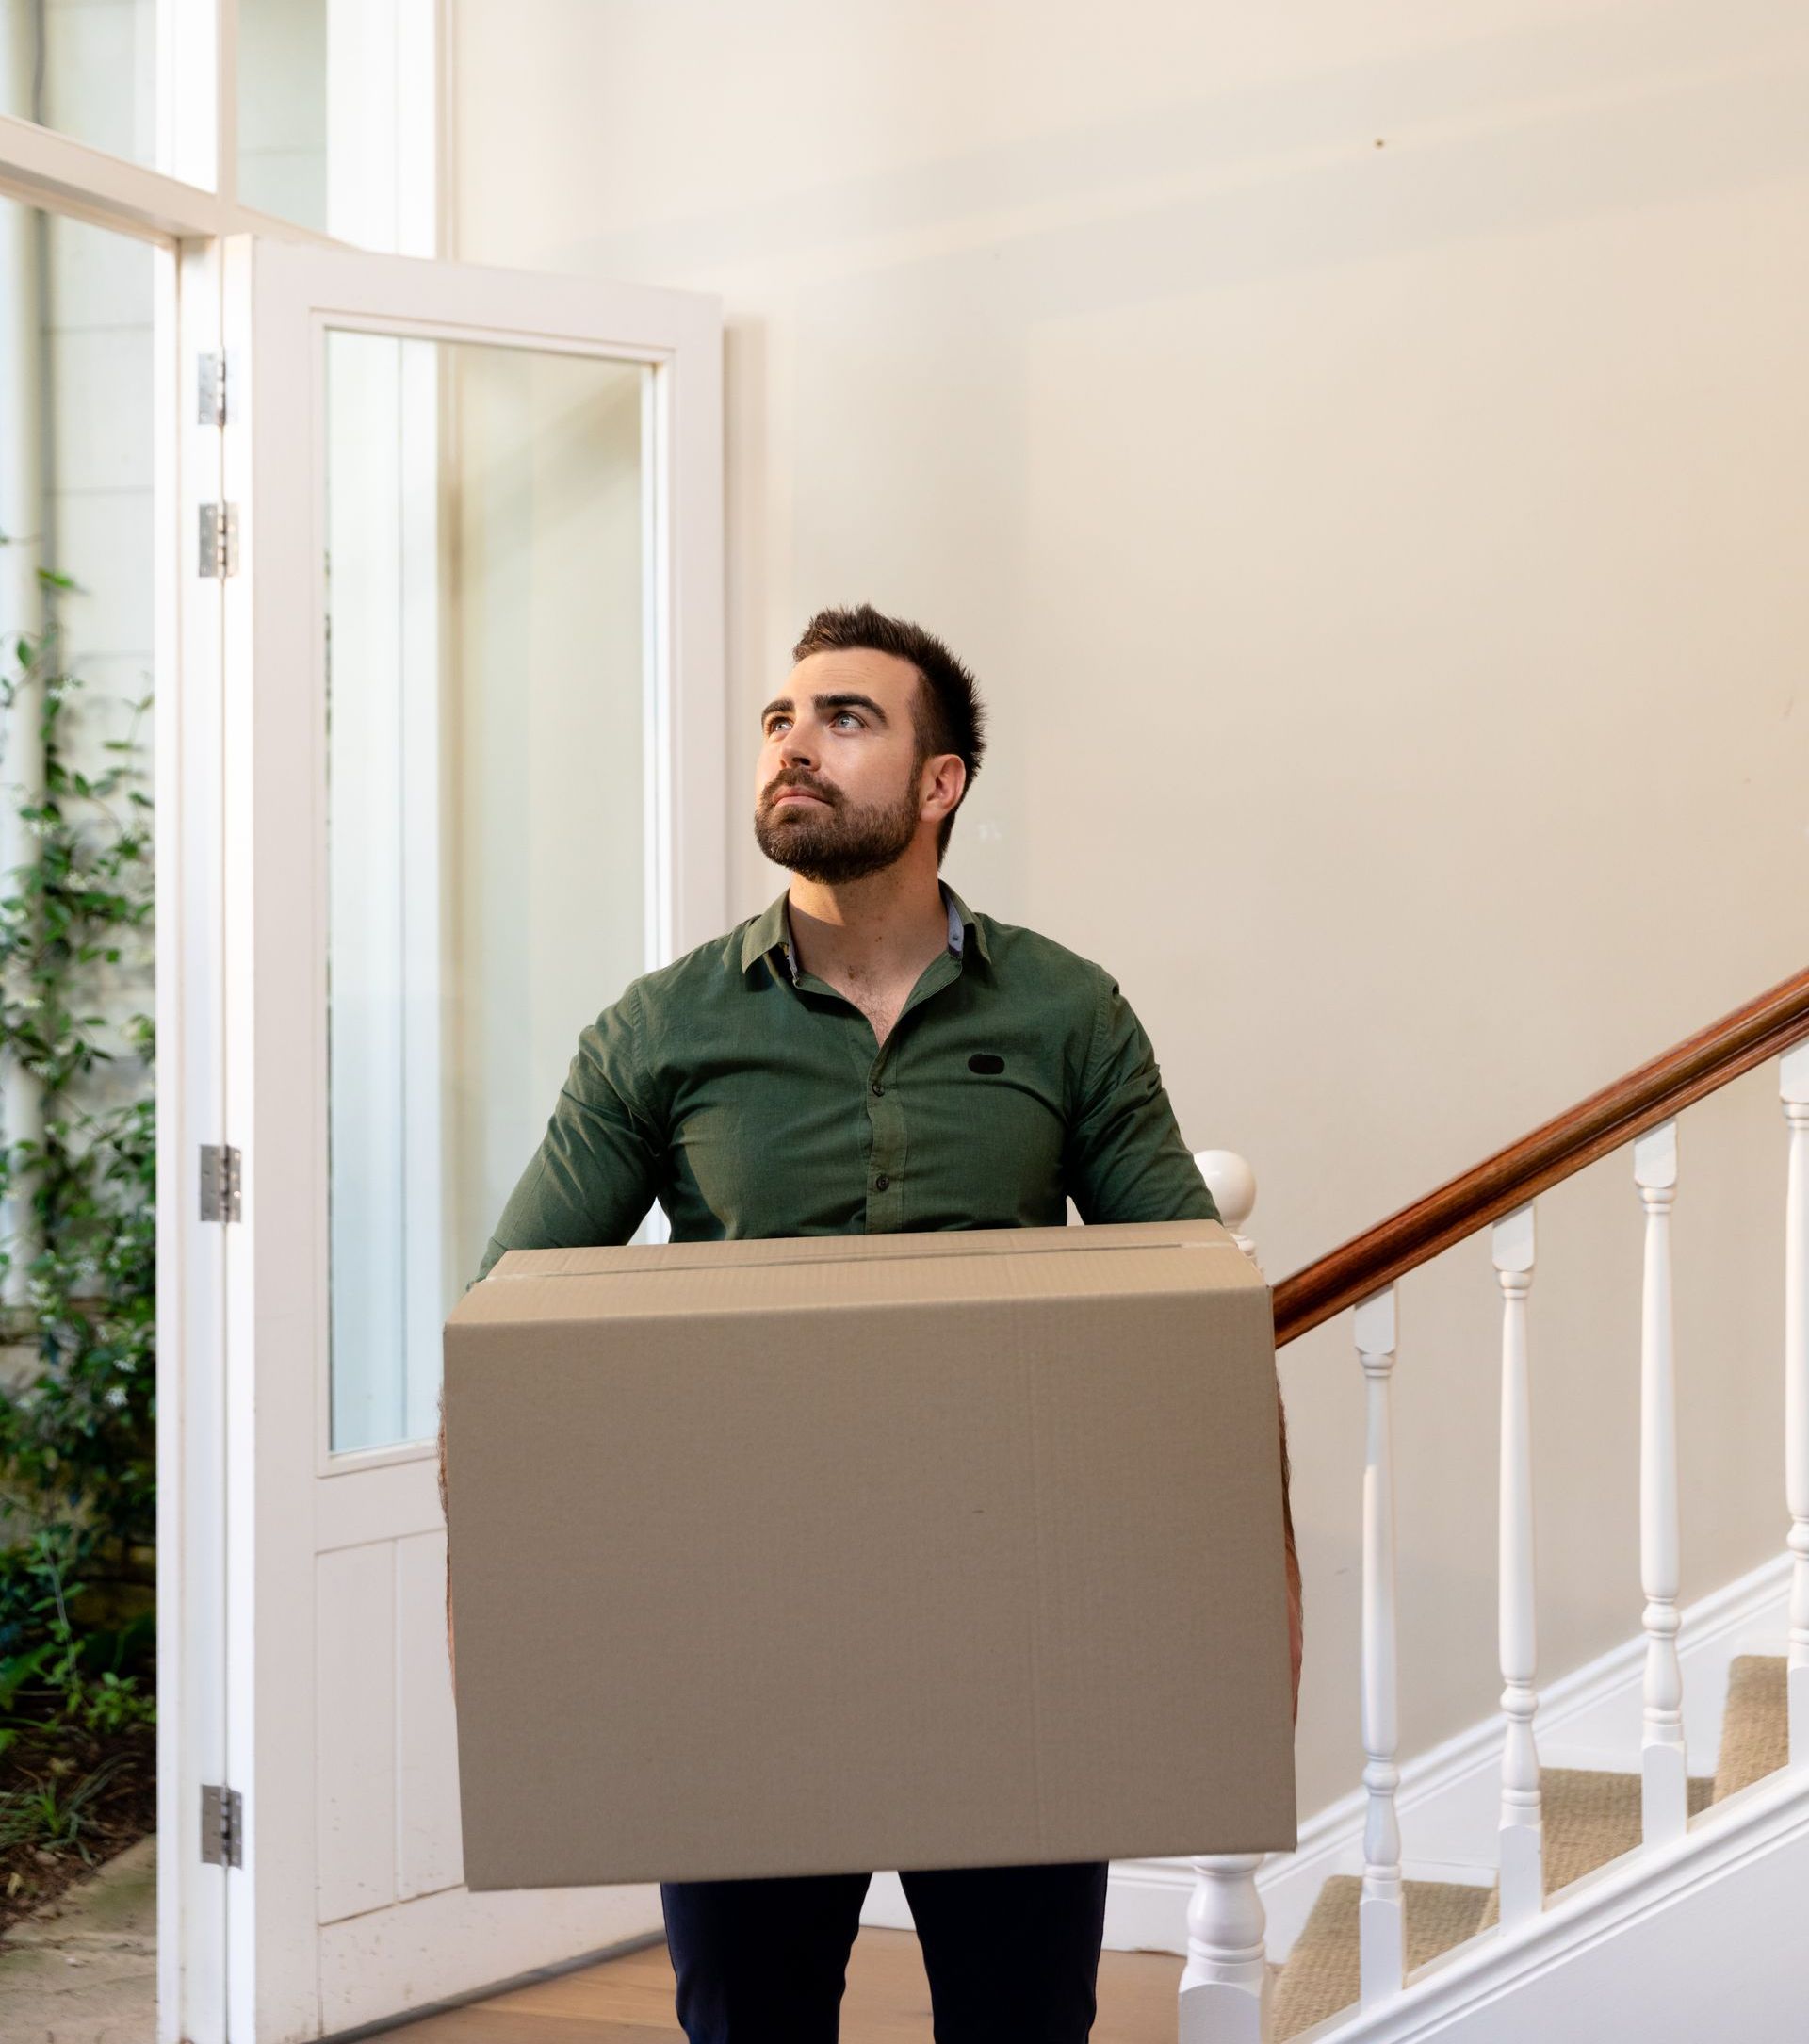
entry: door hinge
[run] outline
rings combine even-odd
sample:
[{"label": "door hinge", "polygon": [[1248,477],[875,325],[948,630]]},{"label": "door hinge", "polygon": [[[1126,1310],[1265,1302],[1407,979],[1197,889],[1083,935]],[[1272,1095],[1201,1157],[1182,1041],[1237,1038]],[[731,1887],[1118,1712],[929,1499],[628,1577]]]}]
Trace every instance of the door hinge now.
[{"label": "door hinge", "polygon": [[237,505],[228,504],[203,504],[200,508],[200,554],[199,572],[203,578],[230,577],[237,573],[238,511]]},{"label": "door hinge", "polygon": [[200,1218],[204,1221],[235,1222],[240,1220],[241,1158],[237,1148],[221,1145],[202,1145],[201,1149]]},{"label": "door hinge", "polygon": [[201,1824],[203,1863],[236,1867],[242,1866],[243,1817],[240,1792],[219,1785],[203,1785]]},{"label": "door hinge", "polygon": [[229,420],[226,359],[222,351],[218,352],[202,352],[197,357],[198,378],[198,421],[204,425],[224,427]]}]

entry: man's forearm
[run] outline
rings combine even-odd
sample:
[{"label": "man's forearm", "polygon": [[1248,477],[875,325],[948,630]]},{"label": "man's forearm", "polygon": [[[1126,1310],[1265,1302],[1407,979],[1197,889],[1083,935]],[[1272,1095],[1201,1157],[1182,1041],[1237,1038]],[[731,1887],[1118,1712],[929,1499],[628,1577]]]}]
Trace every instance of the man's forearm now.
[{"label": "man's forearm", "polygon": [[455,1670],[449,1548],[449,1516],[448,1511],[445,1404],[442,1388],[438,1434],[438,1483],[443,1520],[448,1529],[446,1592],[446,1611],[448,1662]]}]

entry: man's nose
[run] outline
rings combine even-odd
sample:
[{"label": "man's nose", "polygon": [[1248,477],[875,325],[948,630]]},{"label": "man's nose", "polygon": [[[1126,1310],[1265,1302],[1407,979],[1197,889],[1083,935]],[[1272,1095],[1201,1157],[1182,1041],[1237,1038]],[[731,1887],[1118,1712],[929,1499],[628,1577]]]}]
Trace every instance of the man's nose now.
[{"label": "man's nose", "polygon": [[810,766],[814,763],[815,750],[809,741],[808,735],[794,725],[782,740],[780,748],[782,764],[787,766],[799,765]]}]

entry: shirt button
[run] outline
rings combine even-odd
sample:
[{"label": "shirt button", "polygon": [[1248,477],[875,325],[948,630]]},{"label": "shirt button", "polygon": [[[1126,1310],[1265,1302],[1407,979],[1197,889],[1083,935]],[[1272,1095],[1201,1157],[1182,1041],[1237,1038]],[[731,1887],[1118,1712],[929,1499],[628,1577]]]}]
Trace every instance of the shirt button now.
[{"label": "shirt button", "polygon": [[875,1179],[875,1187],[878,1191],[883,1192],[889,1188],[890,1180],[888,1176],[882,1174]]},{"label": "shirt button", "polygon": [[872,1092],[876,1096],[882,1096],[885,1089],[882,1082],[874,1081],[872,1085]]}]

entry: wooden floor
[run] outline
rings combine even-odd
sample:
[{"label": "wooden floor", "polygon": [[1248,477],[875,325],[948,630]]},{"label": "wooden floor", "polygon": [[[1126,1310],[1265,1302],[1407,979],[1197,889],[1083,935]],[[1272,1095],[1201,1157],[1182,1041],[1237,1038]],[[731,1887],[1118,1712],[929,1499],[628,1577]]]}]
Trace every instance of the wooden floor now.
[{"label": "wooden floor", "polygon": [[[684,2041],[674,2014],[674,1975],[664,1941],[615,1959],[403,2026],[392,2034],[408,2044],[656,2044],[656,2040]],[[933,2044],[929,1992],[915,1932],[866,1927],[856,1937],[848,1971],[840,2031],[842,2044]],[[1101,1954],[1094,2044],[1173,2044],[1182,1959],[1165,1954],[1107,1952]]]}]

